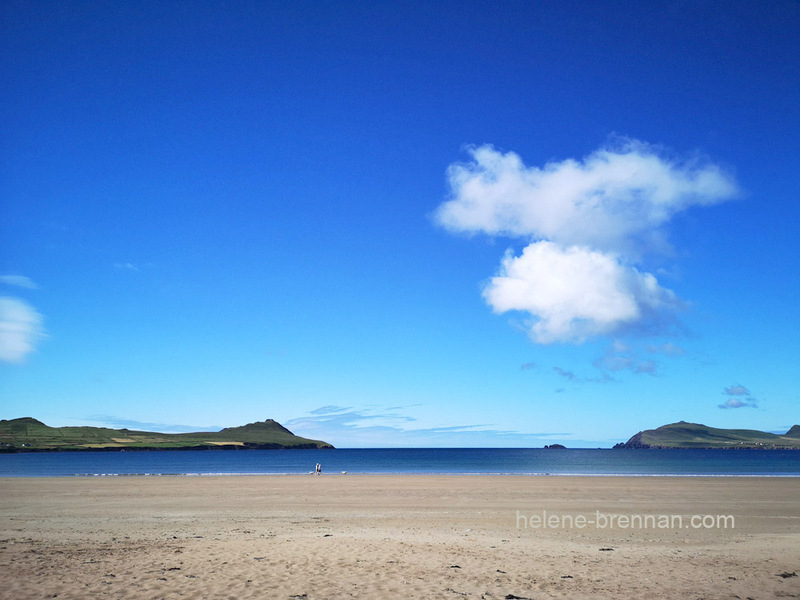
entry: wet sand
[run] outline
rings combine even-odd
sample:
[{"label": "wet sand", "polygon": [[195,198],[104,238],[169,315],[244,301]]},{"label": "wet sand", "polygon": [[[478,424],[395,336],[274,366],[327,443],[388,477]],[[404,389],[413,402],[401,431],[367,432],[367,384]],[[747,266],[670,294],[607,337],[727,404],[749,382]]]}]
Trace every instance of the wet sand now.
[{"label": "wet sand", "polygon": [[742,598],[800,598],[800,560],[800,478],[715,478],[324,475],[319,476],[48,478],[0,478],[0,597],[5,598],[355,598]]}]

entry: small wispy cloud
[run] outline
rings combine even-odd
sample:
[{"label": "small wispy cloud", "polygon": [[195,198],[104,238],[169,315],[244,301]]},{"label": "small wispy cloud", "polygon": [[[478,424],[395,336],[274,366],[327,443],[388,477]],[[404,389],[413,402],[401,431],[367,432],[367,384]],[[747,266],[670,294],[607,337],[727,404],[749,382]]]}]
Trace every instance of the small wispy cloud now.
[{"label": "small wispy cloud", "polygon": [[417,404],[412,404],[402,405],[387,407],[386,410],[389,411],[396,411],[419,407],[424,405],[420,403],[415,403]]},{"label": "small wispy cloud", "polygon": [[3,284],[31,290],[39,289],[38,285],[28,277],[20,275],[2,275],[0,278],[0,284]]},{"label": "small wispy cloud", "polygon": [[[1,296],[0,301],[0,361],[17,364],[23,363],[26,357],[34,351],[39,341],[46,337],[42,315],[27,301],[15,296]],[[40,287],[29,277],[16,274],[0,275],[0,285],[8,286],[28,290],[36,290]]]},{"label": "small wispy cloud", "polygon": [[535,362],[527,362],[520,365],[520,370],[531,370],[536,369],[537,365]]},{"label": "small wispy cloud", "polygon": [[556,366],[554,370],[558,375],[570,381],[577,381],[579,378],[572,371],[566,370],[560,367]]},{"label": "small wispy cloud", "polygon": [[372,409],[368,408],[358,409],[333,405],[328,405],[310,411],[306,417],[299,417],[287,422],[286,427],[294,426],[318,428],[322,426],[353,429],[363,427],[368,424],[373,427],[394,428],[399,424],[416,421],[413,417],[403,415],[396,411]]},{"label": "small wispy cloud", "polygon": [[515,152],[500,152],[490,145],[468,148],[471,162],[452,164],[447,171],[452,195],[434,214],[439,224],[453,232],[509,236],[529,240],[521,254],[507,252],[496,275],[490,279],[483,291],[483,298],[495,312],[520,311],[529,315],[528,334],[535,343],[580,342],[594,336],[615,336],[634,333],[672,333],[684,303],[654,276],[638,267],[646,253],[669,253],[664,227],[674,215],[693,206],[708,206],[724,201],[739,193],[734,179],[717,166],[694,157],[679,161],[665,156],[662,150],[637,140],[619,139],[616,144],[598,149],[580,161],[569,159],[536,167],[526,166]]},{"label": "small wispy cloud", "polygon": [[736,384],[725,388],[724,389],[723,393],[730,396],[750,396],[751,394],[748,388],[740,384]]},{"label": "small wispy cloud", "polygon": [[678,357],[683,356],[687,353],[685,349],[673,343],[669,342],[659,346],[653,345],[648,345],[646,349],[650,354],[659,354],[670,357]]},{"label": "small wispy cloud", "polygon": [[310,410],[310,414],[317,415],[326,415],[337,414],[345,412],[351,410],[352,407],[344,407],[333,405],[327,405],[311,411]]},{"label": "small wispy cloud", "polygon": [[613,372],[625,371],[629,371],[636,374],[642,374],[655,375],[658,370],[657,364],[654,360],[641,358],[637,349],[623,342],[617,340],[607,347],[602,357],[595,360],[592,364],[597,368]]},{"label": "small wispy cloud", "polygon": [[28,355],[34,351],[38,342],[45,337],[43,325],[43,317],[27,302],[18,297],[0,297],[0,361],[17,364],[22,363]]},{"label": "small wispy cloud", "polygon": [[138,272],[142,269],[130,262],[118,262],[113,264],[116,269]]},{"label": "small wispy cloud", "polygon": [[722,409],[749,408],[757,408],[757,402],[751,399],[747,400],[743,400],[739,398],[730,398],[725,402],[717,406]]},{"label": "small wispy cloud", "polygon": [[[615,382],[614,378],[607,373],[603,372],[599,377],[585,377],[579,376],[572,371],[557,366],[552,369],[559,376],[573,383],[607,384]],[[564,392],[564,388],[556,390],[559,393]]]},{"label": "small wispy cloud", "polygon": [[752,408],[758,408],[758,400],[754,398],[748,388],[740,384],[734,384],[723,389],[723,394],[730,397],[723,403],[718,405],[718,408],[723,409]]},{"label": "small wispy cloud", "polygon": [[308,412],[306,416],[287,421],[284,425],[294,432],[305,437],[324,440],[339,446],[356,447],[394,446],[417,447],[447,446],[452,447],[473,447],[491,445],[534,445],[554,439],[564,440],[572,434],[562,432],[530,433],[500,429],[490,424],[459,424],[436,427],[419,427],[413,425],[417,419],[394,410],[377,407],[357,408],[333,406],[325,406]]}]

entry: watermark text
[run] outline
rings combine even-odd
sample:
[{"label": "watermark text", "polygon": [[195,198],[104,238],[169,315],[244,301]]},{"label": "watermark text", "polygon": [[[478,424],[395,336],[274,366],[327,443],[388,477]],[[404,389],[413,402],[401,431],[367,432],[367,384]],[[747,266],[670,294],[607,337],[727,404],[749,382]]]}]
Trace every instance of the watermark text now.
[{"label": "watermark text", "polygon": [[595,529],[599,530],[614,529],[735,529],[735,516],[729,515],[630,514],[606,513],[598,510],[593,513],[579,514],[558,513],[541,510],[525,514],[516,510],[516,528],[521,529]]}]

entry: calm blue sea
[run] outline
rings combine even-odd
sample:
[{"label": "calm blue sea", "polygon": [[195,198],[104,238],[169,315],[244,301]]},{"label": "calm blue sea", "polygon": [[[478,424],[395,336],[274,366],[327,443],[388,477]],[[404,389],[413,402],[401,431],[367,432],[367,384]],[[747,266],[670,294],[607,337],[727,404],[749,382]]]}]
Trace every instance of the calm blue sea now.
[{"label": "calm blue sea", "polygon": [[166,451],[78,452],[0,454],[0,477],[163,475],[303,474],[313,470],[317,461],[322,465],[323,473],[405,474],[611,475],[664,476],[785,476],[800,477],[800,450],[630,450],[584,449],[548,450],[542,449],[339,449],[331,450]]}]

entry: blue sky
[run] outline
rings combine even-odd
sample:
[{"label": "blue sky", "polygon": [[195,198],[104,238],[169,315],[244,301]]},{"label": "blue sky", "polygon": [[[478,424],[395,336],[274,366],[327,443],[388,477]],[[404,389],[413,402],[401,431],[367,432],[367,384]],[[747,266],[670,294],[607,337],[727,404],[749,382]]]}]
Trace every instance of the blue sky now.
[{"label": "blue sky", "polygon": [[643,429],[681,420],[781,432],[800,420],[800,207],[800,41],[800,3],[726,2],[668,2],[4,2],[0,8],[0,203],[0,405],[3,418],[34,416],[51,425],[125,426],[168,431],[215,429],[273,417],[296,432],[343,446],[609,446]]}]

